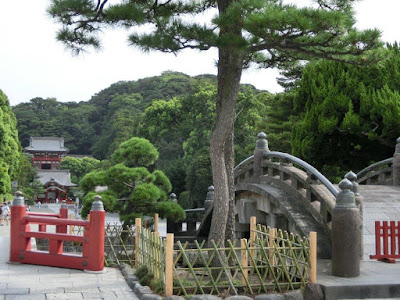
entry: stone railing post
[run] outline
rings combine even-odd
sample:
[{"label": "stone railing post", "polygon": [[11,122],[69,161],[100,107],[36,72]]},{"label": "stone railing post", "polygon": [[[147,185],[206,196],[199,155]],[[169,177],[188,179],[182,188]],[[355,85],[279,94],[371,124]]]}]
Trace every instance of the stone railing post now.
[{"label": "stone railing post", "polygon": [[359,210],[356,205],[354,193],[352,192],[353,184],[347,179],[343,179],[339,184],[340,191],[336,198],[336,204],[332,214],[332,275],[342,277],[356,277],[360,275],[360,241],[361,235]]},{"label": "stone railing post", "polygon": [[357,182],[357,176],[354,172],[350,171],[345,176],[345,178],[351,181],[353,185],[352,192],[354,193],[355,197],[355,201],[356,205],[359,210],[360,218],[360,229],[361,233],[360,238],[360,258],[362,261],[363,257],[364,250],[363,227],[363,201],[364,201],[362,196],[359,192],[359,185]]},{"label": "stone railing post", "polygon": [[[167,233],[173,233],[177,232],[182,231],[182,222],[175,223],[171,218],[168,218],[167,221]],[[175,193],[171,193],[169,196],[168,201],[174,202],[176,203],[178,202],[177,197]]]},{"label": "stone railing post", "polygon": [[205,210],[207,211],[209,207],[211,207],[213,205],[215,197],[214,192],[214,187],[212,184],[208,189],[207,195],[206,198],[204,205]]},{"label": "stone railing post", "polygon": [[393,169],[393,186],[400,186],[400,136],[396,141],[395,154],[394,152],[393,161],[392,167]]},{"label": "stone railing post", "polygon": [[253,168],[254,182],[259,182],[261,178],[259,178],[262,174],[262,165],[263,155],[264,151],[269,151],[268,145],[267,136],[264,132],[260,132],[257,137],[258,138],[254,152],[254,164]]}]

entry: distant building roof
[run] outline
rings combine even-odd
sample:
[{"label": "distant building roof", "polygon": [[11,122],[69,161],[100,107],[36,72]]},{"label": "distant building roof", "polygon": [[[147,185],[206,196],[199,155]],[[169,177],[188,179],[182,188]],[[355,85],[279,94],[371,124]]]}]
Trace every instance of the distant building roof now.
[{"label": "distant building roof", "polygon": [[55,182],[60,185],[69,187],[73,186],[77,186],[77,185],[71,182],[70,171],[68,170],[38,170],[37,174],[38,174],[40,182],[44,185],[47,183],[51,182]]},{"label": "distant building roof", "polygon": [[66,153],[70,150],[68,148],[64,147],[64,139],[59,137],[31,137],[30,140],[30,145],[24,149],[28,152],[41,151],[64,152]]}]

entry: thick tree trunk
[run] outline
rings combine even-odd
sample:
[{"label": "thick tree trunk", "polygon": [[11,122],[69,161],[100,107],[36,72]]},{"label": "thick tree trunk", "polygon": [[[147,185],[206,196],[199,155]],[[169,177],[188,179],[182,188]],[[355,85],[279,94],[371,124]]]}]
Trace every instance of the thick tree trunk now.
[{"label": "thick tree trunk", "polygon": [[232,126],[232,133],[230,136],[229,147],[226,148],[225,155],[226,159],[229,160],[226,165],[226,171],[228,175],[229,202],[229,207],[227,223],[225,233],[225,240],[234,240],[235,236],[235,223],[234,204],[235,204],[234,200],[235,196],[234,185],[234,163],[235,159],[234,154],[234,129]]},{"label": "thick tree trunk", "polygon": [[[233,238],[233,226],[227,226],[229,210],[233,208],[234,194],[233,185],[234,187],[233,170],[234,165],[233,138],[234,121],[237,96],[239,91],[240,81],[243,65],[243,55],[240,50],[235,47],[219,47],[218,76],[218,87],[217,108],[216,125],[211,136],[210,151],[213,177],[213,181],[215,188],[215,195],[214,206],[209,238],[224,245],[227,231],[229,238]],[[220,35],[228,33],[240,37],[241,33],[241,29],[236,26],[228,26],[224,28],[221,26]],[[224,13],[232,0],[220,0],[218,3],[220,14]],[[238,22],[233,22],[239,25],[239,19]],[[229,222],[233,222],[232,217]]]}]

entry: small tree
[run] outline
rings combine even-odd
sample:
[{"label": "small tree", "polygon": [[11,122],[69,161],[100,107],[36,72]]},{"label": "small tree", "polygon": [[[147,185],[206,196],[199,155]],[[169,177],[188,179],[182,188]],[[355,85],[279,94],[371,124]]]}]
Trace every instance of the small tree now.
[{"label": "small tree", "polygon": [[120,214],[120,219],[126,225],[133,225],[136,217],[140,217],[144,215],[150,215],[157,212],[163,217],[170,217],[177,221],[185,217],[184,211],[178,204],[171,202],[167,202],[167,196],[171,189],[171,185],[168,179],[162,171],[158,170],[150,171],[158,157],[158,153],[154,146],[147,140],[142,138],[133,137],[127,141],[123,142],[114,152],[111,157],[112,166],[102,171],[94,171],[89,173],[84,176],[80,183],[81,188],[86,194],[83,201],[83,208],[81,212],[82,216],[86,216],[90,210],[90,206],[94,199],[95,194],[94,189],[97,185],[107,186],[109,190],[99,193],[102,197],[106,210],[111,210],[116,209]]}]

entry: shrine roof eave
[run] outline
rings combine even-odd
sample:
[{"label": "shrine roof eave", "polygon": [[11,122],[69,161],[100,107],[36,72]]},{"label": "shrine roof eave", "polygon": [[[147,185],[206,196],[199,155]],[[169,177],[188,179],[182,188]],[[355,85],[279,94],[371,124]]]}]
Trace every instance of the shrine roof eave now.
[{"label": "shrine roof eave", "polygon": [[[43,186],[47,188],[48,187],[74,187],[78,186],[78,185],[71,182],[63,184],[59,183],[61,182],[55,181],[48,181],[43,184]],[[56,185],[49,185],[52,183],[56,183]]]},{"label": "shrine roof eave", "polygon": [[53,152],[68,153],[69,149],[57,150],[41,149],[31,147],[28,147],[24,148],[24,151],[27,152]]}]

